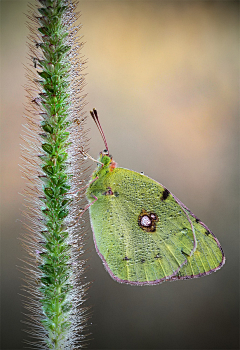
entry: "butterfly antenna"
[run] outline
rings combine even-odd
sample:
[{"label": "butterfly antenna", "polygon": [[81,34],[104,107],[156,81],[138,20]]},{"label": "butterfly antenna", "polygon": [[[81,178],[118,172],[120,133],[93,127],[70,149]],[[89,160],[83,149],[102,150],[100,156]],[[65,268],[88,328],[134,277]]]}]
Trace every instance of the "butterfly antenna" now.
[{"label": "butterfly antenna", "polygon": [[94,113],[94,109],[93,111],[90,111],[90,113],[99,131],[101,136],[102,136],[104,143],[105,143],[104,139],[104,135],[101,128],[100,128],[98,116],[97,117],[96,119],[96,114]]},{"label": "butterfly antenna", "polygon": [[91,110],[90,113],[99,131],[101,135],[106,149],[108,153],[109,156],[109,152],[107,143],[103,130],[99,121],[98,114],[97,115],[97,111],[94,107],[92,112]]}]

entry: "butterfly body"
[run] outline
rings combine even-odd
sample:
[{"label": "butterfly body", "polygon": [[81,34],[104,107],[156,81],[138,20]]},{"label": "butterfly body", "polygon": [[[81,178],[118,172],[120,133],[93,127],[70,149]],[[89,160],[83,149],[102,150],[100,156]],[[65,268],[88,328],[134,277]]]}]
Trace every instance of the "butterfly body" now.
[{"label": "butterfly body", "polygon": [[98,166],[94,173],[87,189],[86,195],[90,205],[89,212],[96,250],[112,278],[120,282],[136,285],[145,285],[158,284],[165,281],[198,277],[209,274],[223,266],[225,259],[222,249],[218,241],[211,231],[186,207],[169,191],[159,183],[144,175],[131,170],[118,167],[109,155],[100,154]]}]

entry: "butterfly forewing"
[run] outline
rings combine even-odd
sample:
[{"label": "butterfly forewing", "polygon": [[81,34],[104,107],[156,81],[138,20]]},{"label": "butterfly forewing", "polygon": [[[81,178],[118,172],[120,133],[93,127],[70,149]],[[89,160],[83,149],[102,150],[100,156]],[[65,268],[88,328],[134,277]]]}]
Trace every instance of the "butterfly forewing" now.
[{"label": "butterfly forewing", "polygon": [[[148,177],[133,171],[121,168],[115,168],[105,176],[102,181],[97,182],[90,187],[88,193],[92,194],[99,199],[90,207],[90,214],[96,249],[111,276],[118,281],[133,284],[153,284],[160,283],[167,279],[181,278],[182,275],[191,276],[206,270],[211,271],[219,262],[221,252],[215,239],[210,240],[204,232],[203,227],[186,207],[182,205],[174,196],[161,185]],[[199,244],[195,253],[196,243],[196,234]],[[205,251],[207,244],[207,254]]]}]

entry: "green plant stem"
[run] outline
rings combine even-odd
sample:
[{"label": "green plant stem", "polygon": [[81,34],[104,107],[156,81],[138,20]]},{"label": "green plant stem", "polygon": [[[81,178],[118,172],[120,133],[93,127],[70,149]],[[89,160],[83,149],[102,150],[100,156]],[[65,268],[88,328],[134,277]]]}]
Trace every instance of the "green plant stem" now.
[{"label": "green plant stem", "polygon": [[[36,39],[30,38],[34,45],[30,43],[31,56],[38,78],[34,78],[34,83],[40,93],[32,99],[32,94],[36,92],[36,88],[26,88],[31,98],[30,104],[32,108],[27,118],[28,122],[26,128],[31,131],[26,141],[31,150],[41,149],[41,153],[37,155],[39,162],[32,154],[29,158],[25,155],[26,166],[25,170],[27,179],[32,183],[26,192],[32,203],[28,209],[27,216],[33,224],[29,234],[23,242],[32,257],[35,253],[35,258],[28,260],[29,264],[34,267],[33,273],[26,278],[28,291],[36,296],[36,305],[33,314],[28,316],[37,324],[38,329],[42,329],[38,335],[41,340],[41,348],[52,349],[75,349],[79,347],[78,340],[83,338],[82,334],[77,334],[76,327],[83,330],[86,319],[84,315],[85,309],[78,310],[78,304],[82,304],[87,285],[79,282],[78,278],[83,272],[84,261],[78,262],[75,248],[77,224],[74,226],[74,216],[72,212],[77,209],[78,203],[71,194],[71,189],[75,190],[79,180],[76,176],[76,161],[70,156],[77,149],[75,142],[77,137],[83,145],[85,141],[82,129],[84,118],[80,112],[85,104],[77,105],[78,95],[73,93],[78,89],[82,90],[84,83],[84,78],[83,74],[76,73],[80,66],[78,60],[74,58],[76,50],[79,46],[76,42],[74,35],[76,28],[72,28],[76,4],[69,0],[38,0],[41,5],[32,16],[35,27],[31,26],[30,29]],[[39,167],[37,180],[34,166]],[[25,307],[32,309],[28,302]],[[39,342],[34,345],[39,348]],[[33,298],[31,304],[35,303]],[[32,74],[29,79],[33,79]],[[84,178],[79,181],[84,182]]]}]

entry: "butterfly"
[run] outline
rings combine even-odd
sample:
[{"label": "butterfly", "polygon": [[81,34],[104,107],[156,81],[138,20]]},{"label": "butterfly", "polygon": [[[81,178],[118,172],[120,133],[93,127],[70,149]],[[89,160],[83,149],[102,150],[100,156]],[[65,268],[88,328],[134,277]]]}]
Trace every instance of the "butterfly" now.
[{"label": "butterfly", "polygon": [[[110,276],[118,282],[134,285],[154,285],[162,282],[195,278],[211,274],[221,268],[225,262],[225,257],[219,241],[206,225],[191,212],[178,198],[162,185],[149,177],[134,171],[118,167],[109,152],[105,137],[95,108],[90,113],[98,128],[103,139],[106,149],[101,152],[97,161],[98,165],[92,175],[86,191],[86,196],[89,203],[87,207],[90,213],[90,219],[93,235],[96,250]],[[92,159],[88,154],[84,154]]]}]

